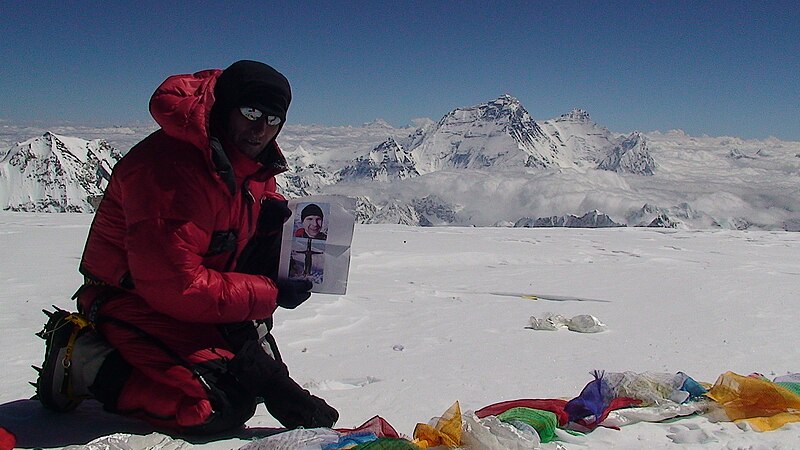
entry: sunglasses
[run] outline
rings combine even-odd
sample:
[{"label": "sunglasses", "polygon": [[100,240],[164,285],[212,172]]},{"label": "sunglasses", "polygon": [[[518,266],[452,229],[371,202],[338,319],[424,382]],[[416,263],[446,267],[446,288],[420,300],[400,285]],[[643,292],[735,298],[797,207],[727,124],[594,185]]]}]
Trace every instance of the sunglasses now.
[{"label": "sunglasses", "polygon": [[[265,115],[264,113],[258,109],[250,107],[240,107],[239,110],[244,117],[250,121],[254,122],[258,120]],[[281,117],[273,115],[266,115],[266,120],[268,125],[273,126],[279,125],[282,121]]]}]

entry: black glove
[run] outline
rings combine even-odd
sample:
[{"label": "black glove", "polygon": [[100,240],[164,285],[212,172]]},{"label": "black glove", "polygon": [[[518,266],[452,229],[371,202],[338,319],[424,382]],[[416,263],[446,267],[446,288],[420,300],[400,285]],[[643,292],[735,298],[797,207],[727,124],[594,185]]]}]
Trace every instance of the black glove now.
[{"label": "black glove", "polygon": [[332,428],[339,418],[339,414],[337,410],[328,404],[322,399],[313,395],[312,397],[317,404],[317,408],[312,417],[311,423],[308,428],[324,427],[325,428]]},{"label": "black glove", "polygon": [[316,428],[320,427],[331,428],[339,418],[339,412],[329,405],[322,399],[309,393],[288,376],[274,376],[267,381],[263,396],[264,405],[270,413],[274,417],[285,427],[291,429],[300,427],[309,428]]},{"label": "black glove", "polygon": [[269,233],[280,230],[293,212],[288,207],[288,201],[271,198],[267,198],[261,201],[261,209],[259,216],[257,229],[259,233]]},{"label": "black glove", "polygon": [[313,283],[308,280],[293,280],[278,280],[275,282],[278,292],[276,301],[278,306],[289,309],[293,309],[308,299],[312,293],[310,291],[313,287]]}]

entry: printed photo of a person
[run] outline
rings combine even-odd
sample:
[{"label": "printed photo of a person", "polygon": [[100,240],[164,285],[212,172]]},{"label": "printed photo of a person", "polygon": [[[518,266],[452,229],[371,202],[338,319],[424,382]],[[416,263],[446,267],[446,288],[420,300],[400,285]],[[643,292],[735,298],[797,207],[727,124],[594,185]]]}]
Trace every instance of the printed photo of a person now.
[{"label": "printed photo of a person", "polygon": [[301,221],[298,228],[296,230],[294,236],[299,237],[322,240],[327,239],[327,235],[323,230],[325,229],[324,216],[323,210],[318,204],[310,203],[301,210]]}]

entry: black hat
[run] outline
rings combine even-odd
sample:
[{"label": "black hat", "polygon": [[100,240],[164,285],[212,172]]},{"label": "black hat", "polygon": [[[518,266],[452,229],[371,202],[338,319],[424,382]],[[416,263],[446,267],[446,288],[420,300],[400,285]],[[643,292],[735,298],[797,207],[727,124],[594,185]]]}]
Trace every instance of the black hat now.
[{"label": "black hat", "polygon": [[324,217],[323,213],[321,209],[318,205],[312,203],[303,208],[301,212],[301,220],[304,220],[308,216],[318,216],[322,219]]},{"label": "black hat", "polygon": [[217,80],[214,91],[215,101],[212,111],[212,125],[223,125],[227,114],[231,109],[243,106],[248,106],[258,109],[268,115],[274,115],[280,117],[284,123],[291,100],[291,88],[286,77],[269,65],[260,62],[248,60],[242,60],[234,63],[223,71]]}]

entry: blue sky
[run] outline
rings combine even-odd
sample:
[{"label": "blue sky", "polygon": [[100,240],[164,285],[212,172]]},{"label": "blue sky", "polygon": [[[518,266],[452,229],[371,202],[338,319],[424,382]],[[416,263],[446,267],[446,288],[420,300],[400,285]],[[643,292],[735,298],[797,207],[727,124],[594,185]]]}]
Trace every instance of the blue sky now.
[{"label": "blue sky", "polygon": [[255,2],[86,1],[54,2],[11,0],[0,3],[0,120],[16,124],[67,122],[84,125],[116,125],[150,121],[146,106],[154,88],[169,75],[225,66],[239,59],[255,59],[271,64],[290,78],[295,96],[288,120],[303,124],[355,125],[381,118],[399,127],[420,116],[437,120],[454,108],[473,106],[507,93],[517,97],[537,121],[552,118],[578,107],[587,110],[596,122],[617,132],[684,129],[688,134],[800,140],[800,3],[795,1],[656,1],[496,1],[339,1]]}]

